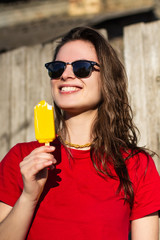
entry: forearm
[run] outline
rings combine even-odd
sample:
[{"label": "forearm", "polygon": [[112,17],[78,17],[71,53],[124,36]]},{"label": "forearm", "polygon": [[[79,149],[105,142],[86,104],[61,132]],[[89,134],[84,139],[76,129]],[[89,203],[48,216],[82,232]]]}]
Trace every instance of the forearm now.
[{"label": "forearm", "polygon": [[37,204],[30,201],[22,194],[8,215],[0,224],[0,235],[1,240],[24,240],[29,228],[33,215],[36,205]]}]

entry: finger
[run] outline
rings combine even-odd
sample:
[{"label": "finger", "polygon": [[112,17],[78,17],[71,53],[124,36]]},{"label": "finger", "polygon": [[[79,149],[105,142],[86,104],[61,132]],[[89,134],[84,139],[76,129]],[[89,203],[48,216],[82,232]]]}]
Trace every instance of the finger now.
[{"label": "finger", "polygon": [[54,163],[50,160],[43,159],[39,159],[37,160],[32,162],[32,166],[31,164],[25,165],[22,166],[21,169],[22,176],[26,179],[33,179],[36,174],[40,171],[47,167],[49,167]]},{"label": "finger", "polygon": [[42,147],[35,148],[31,153],[31,154],[34,153],[32,154],[36,153],[40,152],[38,153],[42,152],[46,152],[47,153],[48,152],[49,153],[54,151],[55,149],[55,147],[53,146],[40,146]]},{"label": "finger", "polygon": [[20,164],[20,168],[27,167],[25,168],[29,168],[41,162],[50,161],[53,163],[51,164],[56,164],[57,161],[56,160],[52,154],[46,153],[37,153],[39,154],[35,154],[31,156],[26,157]]},{"label": "finger", "polygon": [[42,159],[51,160],[55,161],[55,159],[53,155],[54,154],[47,153],[41,152],[43,153],[35,153],[35,154],[30,156],[27,160],[28,162],[31,161],[38,159]]},{"label": "finger", "polygon": [[36,149],[32,151],[29,155],[24,158],[21,164],[23,165],[25,162],[33,161],[34,159],[38,158],[42,157],[40,158],[52,159],[54,164],[55,162],[56,164],[56,161],[53,154],[52,155],[52,150],[54,149],[55,151],[55,149],[53,146],[53,149],[48,149],[47,150],[45,145],[45,147],[43,146],[44,147],[40,149]]}]

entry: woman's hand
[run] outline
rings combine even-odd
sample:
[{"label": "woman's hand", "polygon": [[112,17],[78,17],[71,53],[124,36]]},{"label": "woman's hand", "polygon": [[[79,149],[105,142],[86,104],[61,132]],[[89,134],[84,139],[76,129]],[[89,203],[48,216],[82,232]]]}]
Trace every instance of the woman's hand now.
[{"label": "woman's hand", "polygon": [[22,175],[24,187],[23,192],[22,194],[29,200],[35,202],[36,204],[42,192],[48,176],[48,167],[52,167],[56,162],[56,160],[53,155],[52,153],[55,149],[55,147],[51,146],[43,146],[33,150],[28,156],[24,158],[24,159],[20,164],[20,170]]}]

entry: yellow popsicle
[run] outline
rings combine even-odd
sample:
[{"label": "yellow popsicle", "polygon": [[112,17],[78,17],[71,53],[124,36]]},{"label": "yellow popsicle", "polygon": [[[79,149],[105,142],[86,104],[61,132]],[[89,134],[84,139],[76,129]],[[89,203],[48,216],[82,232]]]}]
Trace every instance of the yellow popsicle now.
[{"label": "yellow popsicle", "polygon": [[53,107],[43,100],[39,103],[39,104],[34,107],[34,120],[35,132],[35,136],[39,143],[45,143],[45,145],[47,145],[55,139],[55,133],[54,116]]}]

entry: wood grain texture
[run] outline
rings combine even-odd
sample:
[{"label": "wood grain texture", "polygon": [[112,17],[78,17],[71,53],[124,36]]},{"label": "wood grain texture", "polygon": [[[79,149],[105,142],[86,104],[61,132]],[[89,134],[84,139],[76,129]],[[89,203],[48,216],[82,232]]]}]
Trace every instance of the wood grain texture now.
[{"label": "wood grain texture", "polygon": [[[155,22],[144,24],[143,23],[130,26],[124,29],[124,42],[125,48],[124,53],[125,57],[125,63],[129,80],[129,93],[131,97],[131,102],[134,111],[136,124],[140,130],[141,136],[139,143],[142,146],[146,146],[160,155],[160,82],[158,76],[160,76],[160,21],[155,21]],[[160,166],[159,161],[157,157],[155,157],[155,161],[158,168],[160,171]]]}]

